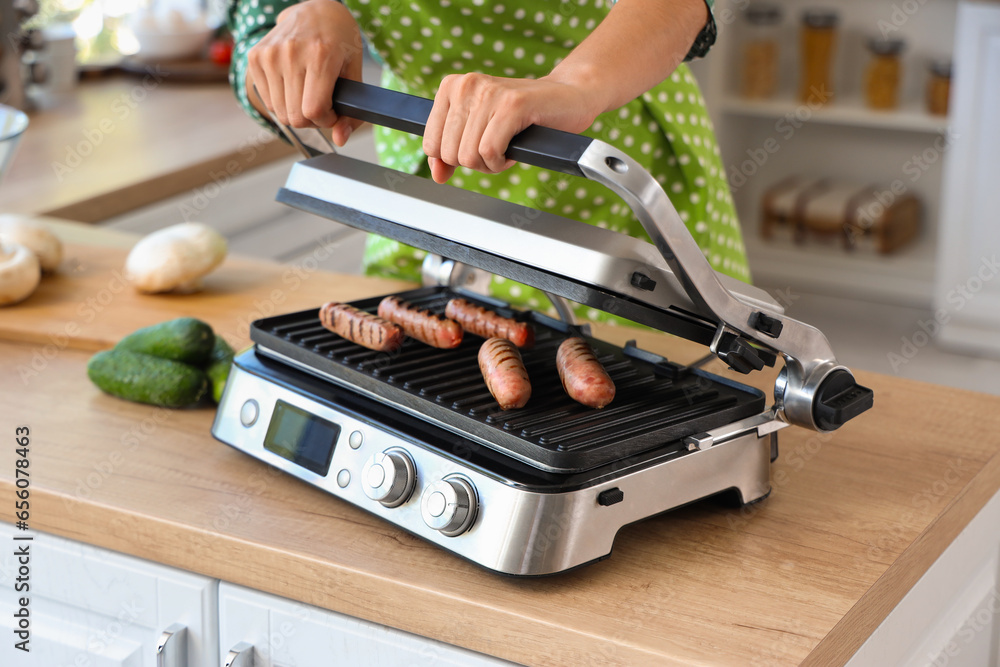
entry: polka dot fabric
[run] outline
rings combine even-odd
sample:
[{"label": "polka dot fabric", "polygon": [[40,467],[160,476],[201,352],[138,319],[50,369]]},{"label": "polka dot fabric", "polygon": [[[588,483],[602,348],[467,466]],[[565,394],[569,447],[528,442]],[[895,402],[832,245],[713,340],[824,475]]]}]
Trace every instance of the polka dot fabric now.
[{"label": "polka dot fabric", "polygon": [[[359,23],[371,47],[385,64],[382,86],[423,97],[433,97],[441,79],[451,73],[482,72],[497,76],[533,78],[544,76],[600,23],[612,3],[605,0],[576,0],[572,2],[512,0],[487,3],[483,0],[434,0],[383,2],[376,0],[346,0],[346,4]],[[620,109],[600,115],[585,134],[615,145],[639,162],[662,185],[714,269],[740,279],[750,280],[744,246],[712,127],[699,88],[686,65],[681,65],[669,78]],[[502,173],[491,176],[460,167],[450,181],[452,185],[649,240],[628,206],[609,190],[586,180],[519,164]],[[370,236],[363,264],[367,274],[418,280],[424,253],[389,239]],[[376,150],[384,166],[429,177],[421,138],[376,126]],[[246,48],[243,39],[253,43],[263,34],[254,18],[271,5],[276,13],[293,2],[282,1],[249,7],[264,0],[243,0],[230,10],[238,40],[233,72],[237,82],[242,81]],[[497,276],[490,287],[496,296],[525,307],[546,308],[547,302],[539,291]],[[587,319],[616,321],[597,310],[582,307],[578,313]],[[238,98],[245,104],[245,94],[236,85]]]}]

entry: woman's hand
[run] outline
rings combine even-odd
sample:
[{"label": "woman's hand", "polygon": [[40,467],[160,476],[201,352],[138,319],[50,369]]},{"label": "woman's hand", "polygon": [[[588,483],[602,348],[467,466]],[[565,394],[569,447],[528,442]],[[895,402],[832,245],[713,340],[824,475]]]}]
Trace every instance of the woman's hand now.
[{"label": "woman's hand", "polygon": [[[345,117],[339,119],[331,108],[334,84],[339,77],[361,81],[363,48],[359,28],[352,15],[342,4],[328,0],[307,0],[286,9],[278,15],[276,26],[250,50],[248,55],[247,88],[251,101],[260,112],[266,115],[269,108],[283,124],[299,128],[319,127],[332,129],[332,140],[339,146],[344,145],[353,130],[363,122]],[[261,100],[251,93],[255,84]]]},{"label": "woman's hand", "polygon": [[496,173],[508,168],[514,163],[504,155],[510,141],[517,133],[534,124],[576,133],[586,130],[606,105],[606,101],[579,85],[549,76],[538,80],[502,78],[476,73],[449,76],[443,79],[434,101],[423,138],[423,149],[428,157],[433,179],[444,184],[452,175],[458,165],[489,173]]}]

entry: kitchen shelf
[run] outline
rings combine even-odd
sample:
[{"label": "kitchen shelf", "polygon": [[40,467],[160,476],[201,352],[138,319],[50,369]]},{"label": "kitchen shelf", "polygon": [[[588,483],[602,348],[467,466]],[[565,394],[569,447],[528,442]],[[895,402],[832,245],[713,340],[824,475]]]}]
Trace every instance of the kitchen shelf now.
[{"label": "kitchen shelf", "polygon": [[[811,111],[806,122],[929,133],[945,133],[948,127],[948,118],[929,114],[916,102],[897,110],[889,111],[878,111],[867,108],[860,99],[847,98],[832,102],[827,106]],[[781,98],[770,100],[747,100],[733,96],[728,96],[721,101],[720,109],[723,113],[753,117],[778,119],[790,115],[794,116],[803,104],[791,98]]]},{"label": "kitchen shelf", "polygon": [[924,308],[930,307],[933,288],[936,246],[934,237],[926,233],[913,243],[892,254],[882,255],[866,250],[846,251],[839,244],[816,241],[798,245],[780,238],[764,241],[755,229],[744,229],[744,239],[754,283],[781,290],[789,288],[793,294],[799,291],[821,293],[873,301],[879,301]]}]

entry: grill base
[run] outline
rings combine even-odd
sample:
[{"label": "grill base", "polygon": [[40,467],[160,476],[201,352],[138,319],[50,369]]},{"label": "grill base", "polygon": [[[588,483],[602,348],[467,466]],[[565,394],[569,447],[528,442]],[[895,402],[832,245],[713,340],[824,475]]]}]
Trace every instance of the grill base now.
[{"label": "grill base", "polygon": [[[212,430],[217,439],[491,571],[518,576],[541,576],[562,572],[609,556],[616,535],[621,527],[723,491],[735,491],[744,504],[758,500],[768,495],[772,435],[758,436],[756,427],[734,431],[731,438],[700,451],[668,447],[583,473],[568,475],[541,471],[373,400],[250,351],[236,357]],[[278,400],[342,427],[326,474],[320,474],[275,454],[263,445]],[[468,531],[452,538],[429,527],[421,517],[421,498],[436,481],[455,474],[467,480],[475,491],[478,511]],[[386,507],[366,496],[362,483],[366,460],[389,448],[405,450],[414,463],[415,481],[412,495],[398,507]],[[260,412],[249,426],[242,417],[242,408],[252,399]],[[362,442],[352,441],[355,431],[363,434]],[[619,499],[606,505],[607,497]]]}]

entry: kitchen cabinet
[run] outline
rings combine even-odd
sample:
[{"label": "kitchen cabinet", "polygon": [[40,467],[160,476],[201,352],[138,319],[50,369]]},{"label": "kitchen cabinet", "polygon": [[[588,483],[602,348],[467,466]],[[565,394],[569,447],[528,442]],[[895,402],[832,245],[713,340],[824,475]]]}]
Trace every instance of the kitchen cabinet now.
[{"label": "kitchen cabinet", "polygon": [[996,279],[1000,269],[1000,227],[997,223],[997,213],[1000,209],[1000,190],[996,186],[1000,179],[1000,127],[997,123],[997,110],[1000,106],[1000,2],[960,3],[958,15],[958,39],[955,57],[955,79],[952,98],[955,132],[952,148],[945,157],[944,208],[950,215],[942,221],[938,255],[934,323],[941,328],[937,338],[941,343],[962,350],[995,355],[1000,353],[1000,280]]},{"label": "kitchen cabinet", "polygon": [[[0,664],[36,667],[201,667],[230,664],[258,667],[319,667],[335,663],[371,666],[436,665],[463,667],[498,667],[515,664],[376,624],[56,536],[32,532],[34,540],[14,543],[13,536],[25,536],[8,523],[0,523],[0,536],[7,544],[30,544],[30,654],[17,651],[10,640],[15,624],[13,595],[5,595],[0,603],[0,626],[5,638],[0,649]],[[9,594],[18,568],[13,549],[6,549],[0,563],[0,575]],[[169,628],[174,635],[160,652],[176,661],[157,662],[158,645]]]},{"label": "kitchen cabinet", "polygon": [[[219,633],[223,660],[238,654],[253,656],[253,667],[319,667],[327,665],[363,665],[367,667],[427,666],[460,667],[514,667],[515,664],[376,624],[223,582],[219,586],[220,626]],[[238,667],[239,661],[233,659],[234,667]]]},{"label": "kitchen cabinet", "polygon": [[[958,140],[979,141],[971,120],[955,110],[963,104],[955,96],[949,117],[930,115],[923,106],[929,61],[955,56],[956,79],[974,75],[968,57],[961,55],[971,37],[969,21],[955,22],[960,7],[976,5],[956,0],[898,3],[888,0],[841,0],[834,5],[840,16],[834,55],[832,102],[825,106],[800,103],[794,94],[798,81],[801,13],[812,5],[786,0],[777,1],[784,13],[779,40],[780,88],[772,100],[744,100],[737,94],[741,69],[741,41],[745,32],[747,0],[719,0],[714,7],[721,34],[709,57],[693,65],[718,134],[723,163],[741,222],[754,282],[764,287],[931,309],[939,257],[939,240],[962,218],[951,197],[946,199],[944,181],[958,178]],[[866,251],[846,252],[840,244],[811,240],[804,244],[761,240],[759,211],[765,190],[793,175],[827,177],[869,185],[887,201],[902,192],[917,194],[926,205],[920,237],[889,256]],[[906,40],[899,110],[877,111],[865,108],[862,89],[868,58],[866,38],[881,36]],[[996,117],[984,92],[973,104],[983,119]],[[988,12],[1000,11],[994,2]],[[983,225],[991,219],[978,215]],[[997,91],[995,72],[992,88]]]},{"label": "kitchen cabinet", "polygon": [[[195,667],[215,665],[218,651],[217,582],[210,578],[50,535],[31,531],[32,541],[13,541],[13,536],[25,536],[8,523],[0,523],[0,539],[7,545],[28,545],[30,557],[29,592],[30,654],[14,649],[15,600],[13,582],[20,566],[12,548],[3,548],[0,564],[4,593],[0,598],[0,664],[36,667]],[[164,657],[179,657],[179,662],[157,663],[157,645],[169,627],[174,635],[163,648]]]},{"label": "kitchen cabinet", "polygon": [[994,496],[928,570],[848,662],[846,667],[881,667],[887,665],[906,667],[996,667],[1000,664],[1000,536],[996,529],[1000,522],[1000,494]]}]

